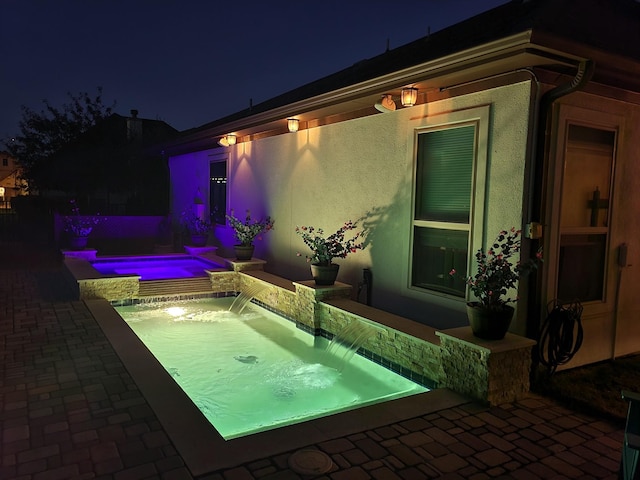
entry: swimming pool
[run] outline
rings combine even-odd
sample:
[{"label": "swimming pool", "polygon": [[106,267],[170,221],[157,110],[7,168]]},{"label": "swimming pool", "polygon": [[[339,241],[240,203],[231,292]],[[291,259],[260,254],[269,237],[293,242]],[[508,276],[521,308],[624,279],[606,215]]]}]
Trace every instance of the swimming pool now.
[{"label": "swimming pool", "polygon": [[338,348],[334,354],[328,353],[328,339],[313,336],[298,328],[293,322],[253,305],[240,315],[229,311],[233,298],[203,299],[176,302],[162,302],[116,307],[117,311],[204,415],[226,440],[386,401],[426,392],[428,389],[359,356],[350,357],[349,352]]},{"label": "swimming pool", "polygon": [[91,266],[103,275],[140,275],[140,280],[156,280],[182,278],[207,277],[207,270],[220,269],[224,268],[223,266],[200,257],[181,254],[176,255],[140,257],[115,257],[91,261]]}]

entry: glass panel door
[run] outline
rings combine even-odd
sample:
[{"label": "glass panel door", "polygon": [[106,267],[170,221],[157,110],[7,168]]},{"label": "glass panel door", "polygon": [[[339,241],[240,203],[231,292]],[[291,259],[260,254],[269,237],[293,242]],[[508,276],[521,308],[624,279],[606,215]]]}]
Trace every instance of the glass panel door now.
[{"label": "glass panel door", "polygon": [[582,302],[597,301],[606,301],[606,265],[609,240],[609,229],[611,212],[610,203],[614,163],[615,141],[615,132],[576,124],[568,124],[566,134],[565,155],[560,215],[560,238],[557,281],[557,298],[564,303],[578,299]]}]

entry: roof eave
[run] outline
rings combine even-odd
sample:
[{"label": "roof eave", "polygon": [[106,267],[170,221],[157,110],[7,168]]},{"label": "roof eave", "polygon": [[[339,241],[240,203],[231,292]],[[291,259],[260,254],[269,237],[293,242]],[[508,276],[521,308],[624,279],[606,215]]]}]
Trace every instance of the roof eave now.
[{"label": "roof eave", "polygon": [[581,61],[582,57],[557,50],[547,44],[537,44],[532,41],[531,29],[513,35],[421,63],[358,83],[278,106],[256,114],[252,114],[227,122],[209,124],[184,135],[167,147],[167,153],[176,154],[216,147],[218,138],[231,132],[240,137],[278,128],[289,117],[314,117],[351,111],[372,106],[383,93],[398,94],[403,86],[412,85],[439,88],[517,69],[545,65],[556,65],[573,68]]}]

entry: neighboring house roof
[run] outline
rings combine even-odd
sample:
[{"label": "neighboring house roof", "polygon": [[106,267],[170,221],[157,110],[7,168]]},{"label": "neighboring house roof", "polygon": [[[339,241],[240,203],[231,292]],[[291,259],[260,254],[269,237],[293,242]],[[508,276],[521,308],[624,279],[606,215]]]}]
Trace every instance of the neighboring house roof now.
[{"label": "neighboring house roof", "polygon": [[134,153],[144,153],[157,154],[159,149],[155,146],[178,136],[180,132],[163,121],[138,118],[135,109],[130,118],[114,113],[103,119],[80,135],[73,141],[64,146],[60,151],[56,152],[55,157],[73,154],[80,154],[93,151],[99,148],[107,150]]},{"label": "neighboring house roof", "polygon": [[[440,88],[469,81],[503,71],[540,66],[573,76],[577,64],[584,59],[595,60],[597,67],[592,81],[632,91],[640,91],[638,68],[640,61],[640,2],[636,0],[514,0],[469,19],[372,58],[358,62],[350,67],[233,114],[182,133],[179,139],[166,147],[171,154],[214,146],[216,137],[236,130],[242,134],[254,134],[257,128],[274,128],[288,116],[311,112],[315,115],[330,115],[370,107],[382,93],[399,94],[400,87],[420,82],[419,88]],[[429,78],[438,78],[437,82],[429,82]]]},{"label": "neighboring house roof", "polygon": [[58,151],[47,165],[47,175],[52,184],[63,190],[72,188],[74,184],[89,184],[92,179],[94,183],[105,182],[108,177],[117,177],[123,167],[130,168],[145,158],[158,156],[160,151],[159,144],[175,137],[180,132],[163,121],[137,118],[137,111],[132,111],[132,117],[125,117],[118,114],[112,114],[97,123]]},{"label": "neighboring house roof", "polygon": [[[134,143],[138,145],[148,146],[168,139],[177,135],[178,131],[163,121],[139,118],[136,111],[132,117],[127,117],[117,114],[112,114],[107,117],[89,129],[68,145],[68,148],[75,148],[80,145],[87,145],[94,146],[106,141],[116,141],[120,143]],[[132,125],[137,125],[137,127],[131,128]]]}]

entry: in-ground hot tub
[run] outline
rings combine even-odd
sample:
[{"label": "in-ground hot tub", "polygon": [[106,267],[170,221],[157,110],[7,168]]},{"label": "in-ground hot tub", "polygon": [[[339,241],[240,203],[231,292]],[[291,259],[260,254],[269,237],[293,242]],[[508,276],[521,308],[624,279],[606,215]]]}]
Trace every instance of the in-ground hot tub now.
[{"label": "in-ground hot tub", "polygon": [[76,286],[79,298],[84,299],[102,298],[111,301],[151,297],[160,297],[180,295],[207,294],[212,293],[210,274],[219,272],[224,274],[230,271],[223,258],[213,255],[203,256],[184,254],[150,255],[146,256],[130,256],[86,258],[80,255],[65,255],[65,266]]},{"label": "in-ground hot tub", "polygon": [[94,260],[90,262],[93,268],[103,275],[111,276],[116,275],[139,275],[141,280],[156,280],[199,277],[207,277],[207,271],[219,269],[227,269],[223,266],[205,258],[182,254],[161,256],[107,257]]}]

